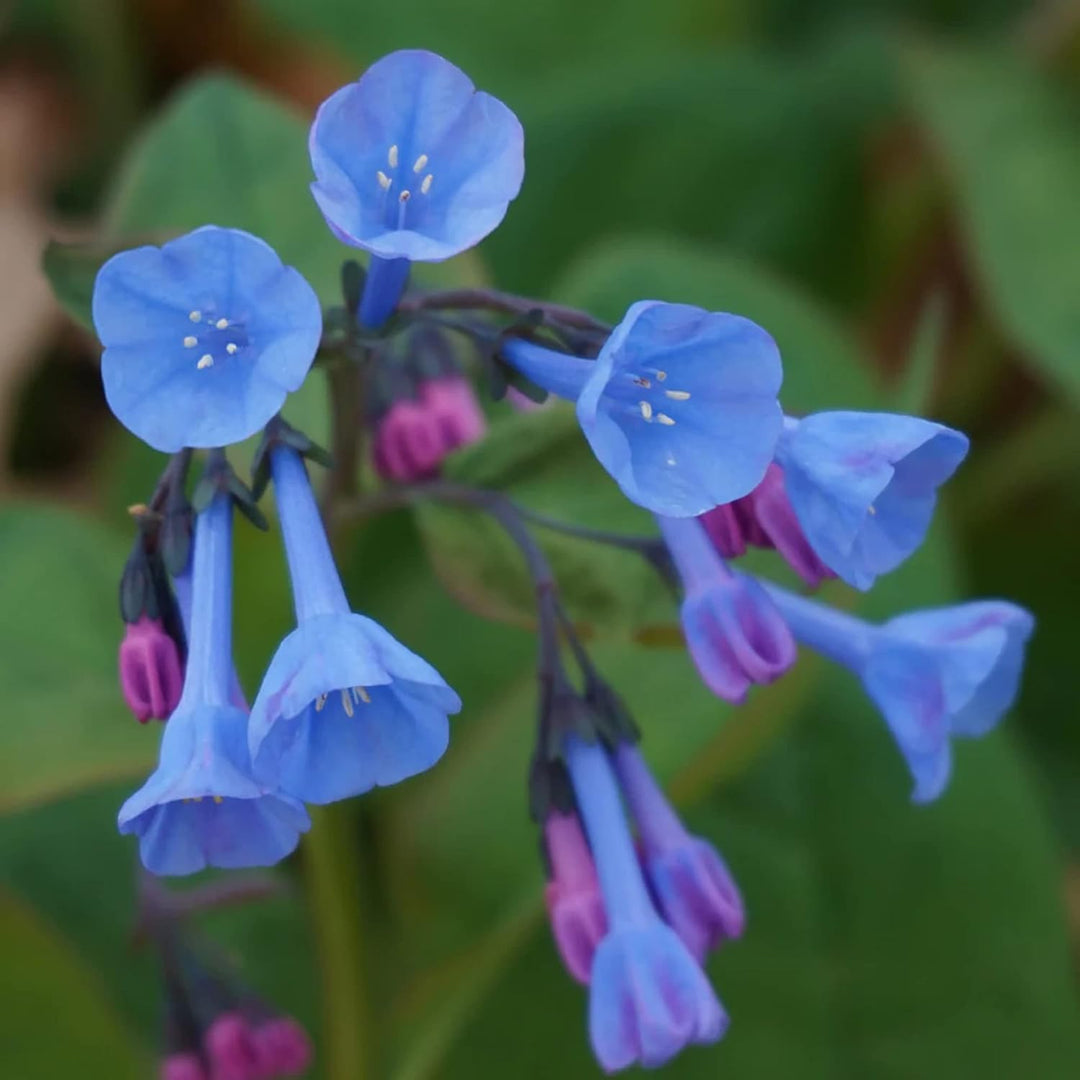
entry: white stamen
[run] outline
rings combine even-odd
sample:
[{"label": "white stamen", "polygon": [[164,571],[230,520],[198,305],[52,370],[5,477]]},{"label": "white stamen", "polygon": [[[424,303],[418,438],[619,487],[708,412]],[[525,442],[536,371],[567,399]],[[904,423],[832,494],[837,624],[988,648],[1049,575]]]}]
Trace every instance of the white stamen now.
[{"label": "white stamen", "polygon": [[400,193],[399,197],[399,201],[403,203],[407,202],[411,198],[411,193],[407,188]]},{"label": "white stamen", "polygon": [[202,317],[201,312],[197,310],[194,310],[189,313],[189,320],[194,323],[199,323]]},{"label": "white stamen", "polygon": [[419,174],[424,169],[428,162],[429,159],[427,154],[421,154],[416,160],[413,166],[413,172]]},{"label": "white stamen", "polygon": [[433,180],[433,174],[427,174],[422,182],[420,190],[422,194],[428,194],[430,190]]},{"label": "white stamen", "polygon": [[396,169],[398,165],[399,161],[398,146],[395,144],[390,147],[388,153],[388,163],[391,168]]},{"label": "white stamen", "polygon": [[207,353],[202,356],[197,363],[197,369],[201,370],[209,367],[213,365],[213,358],[211,354]]},{"label": "white stamen", "polygon": [[371,700],[370,695],[364,687],[361,686],[352,688],[353,695],[357,700],[366,704],[369,704]]},{"label": "white stamen", "polygon": [[871,504],[868,508],[868,514],[876,516],[877,512],[876,507]]},{"label": "white stamen", "polygon": [[653,413],[652,407],[650,403],[646,401],[641,401],[639,404],[640,411],[642,416],[646,421],[650,421],[652,419]]},{"label": "white stamen", "polygon": [[226,346],[226,350],[229,355],[235,355],[238,350],[238,346],[236,343],[230,342]]},{"label": "white stamen", "polygon": [[342,704],[346,713],[350,718],[354,716],[354,707],[352,698],[347,690],[342,690],[341,693]]},{"label": "white stamen", "polygon": [[327,701],[327,694],[323,693],[316,696],[315,705],[316,712],[321,712],[325,706]]},{"label": "white stamen", "polygon": [[641,376],[633,376],[632,381],[637,385],[645,389],[651,388],[651,382],[647,377]]},{"label": "white stamen", "polygon": [[691,396],[689,392],[678,390],[665,390],[665,395],[670,399],[678,401],[690,400]]},{"label": "white stamen", "polygon": [[677,422],[665,413],[658,413],[655,418],[660,423],[667,426],[674,426]]},{"label": "white stamen", "polygon": [[391,179],[382,170],[378,170],[376,174],[379,186],[385,191],[389,189],[392,183]]},{"label": "white stamen", "polygon": [[657,380],[662,382],[666,380],[667,376],[666,372],[659,369],[656,373]]},{"label": "white stamen", "polygon": [[194,348],[197,344],[197,338],[192,335],[184,336],[183,342],[184,348]]},{"label": "white stamen", "polygon": [[223,317],[218,319],[215,323],[215,327],[220,330],[227,328],[229,324],[228,319]]},{"label": "white stamen", "polygon": [[666,464],[670,466],[676,465],[676,459],[673,455],[669,454],[666,459]]}]

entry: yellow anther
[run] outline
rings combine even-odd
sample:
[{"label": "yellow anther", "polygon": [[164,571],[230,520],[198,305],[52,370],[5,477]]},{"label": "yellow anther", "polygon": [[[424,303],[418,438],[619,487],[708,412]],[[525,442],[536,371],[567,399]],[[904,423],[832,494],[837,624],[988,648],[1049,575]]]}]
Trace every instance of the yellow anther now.
[{"label": "yellow anther", "polygon": [[690,400],[691,396],[689,392],[678,390],[665,390],[665,395],[670,399],[678,401]]},{"label": "yellow anther", "polygon": [[197,369],[201,370],[209,367],[213,365],[213,358],[211,354],[207,353],[202,356],[197,363]]},{"label": "yellow anther", "polygon": [[238,344],[230,342],[226,346],[226,350],[229,355],[234,355],[238,350]]},{"label": "yellow anther", "polygon": [[214,803],[220,805],[223,801],[223,797],[219,795],[213,796]]},{"label": "yellow anther", "polygon": [[215,323],[216,328],[220,330],[224,329],[228,327],[229,323],[227,318],[222,317],[218,319]]},{"label": "yellow anther", "polygon": [[392,182],[389,176],[386,175],[382,170],[378,170],[376,175],[379,185],[384,191],[389,190]]},{"label": "yellow anther", "polygon": [[433,174],[428,173],[422,182],[420,190],[425,195],[429,193],[433,180]]},{"label": "yellow anther", "polygon": [[342,705],[348,717],[353,717],[354,713],[354,705],[351,695],[348,690],[342,690],[341,692]]},{"label": "yellow anther", "polygon": [[200,323],[202,316],[201,312],[197,310],[194,310],[189,313],[189,320],[194,323]]},{"label": "yellow anther", "polygon": [[411,193],[407,188],[400,193],[399,197],[399,201],[403,203],[407,202],[411,197]]},{"label": "yellow anther", "polygon": [[668,415],[663,413],[657,413],[655,419],[663,425],[670,426],[674,426],[677,422]]},{"label": "yellow anther", "polygon": [[427,154],[421,154],[416,160],[413,166],[413,172],[419,174],[424,169],[428,162],[429,159]]},{"label": "yellow anther", "polygon": [[126,510],[131,516],[136,517],[140,516],[148,512],[148,506],[144,503],[138,503],[130,505]]},{"label": "yellow anther", "polygon": [[197,344],[197,338],[192,335],[184,336],[183,342],[184,348],[194,348]]},{"label": "yellow anther", "polygon": [[361,701],[366,704],[370,703],[371,699],[369,694],[364,687],[353,687],[353,694]]},{"label": "yellow anther", "polygon": [[193,797],[191,801],[195,803],[201,803],[202,801],[202,797]]},{"label": "yellow anther", "polygon": [[640,411],[642,416],[646,421],[650,421],[653,416],[653,412],[651,404],[646,401],[641,401],[639,404]]},{"label": "yellow anther", "polygon": [[315,701],[315,707],[317,712],[321,712],[326,704],[328,695],[324,693],[318,695]]},{"label": "yellow anther", "polygon": [[868,510],[869,514],[876,515],[877,513],[876,507],[873,505],[869,505]]},{"label": "yellow anther", "polygon": [[656,373],[657,380],[662,382],[666,380],[667,376],[666,372],[659,369]]},{"label": "yellow anther", "polygon": [[399,161],[399,157],[398,146],[395,144],[390,147],[388,153],[388,163],[391,168],[397,168]]}]

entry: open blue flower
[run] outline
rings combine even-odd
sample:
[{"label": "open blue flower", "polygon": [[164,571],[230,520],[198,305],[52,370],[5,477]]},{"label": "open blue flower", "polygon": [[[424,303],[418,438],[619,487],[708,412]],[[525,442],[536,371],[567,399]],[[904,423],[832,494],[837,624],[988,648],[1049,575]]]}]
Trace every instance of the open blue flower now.
[{"label": "open blue flower", "polygon": [[787,493],[806,538],[822,561],[848,583],[863,590],[871,587],[876,577],[897,567],[921,545],[932,518],[938,486],[948,479],[966,456],[969,443],[964,434],[931,421],[903,415],[838,411],[814,414],[797,421],[787,420],[776,457],[783,468]]},{"label": "open blue flower", "polygon": [[631,306],[594,361],[580,359],[521,339],[507,340],[502,355],[534,383],[576,403],[578,420],[596,456],[630,500],[656,513],[672,517],[695,516],[747,494],[761,481],[774,453],[784,420],[777,398],[782,378],[780,355],[772,338],[757,324],[736,315],[709,312],[687,305],[643,300]]},{"label": "open blue flower", "polygon": [[449,741],[448,714],[460,711],[461,701],[436,671],[371,619],[350,612],[303,463],[296,451],[280,445],[270,452],[273,479],[292,582],[298,625],[281,643],[268,669],[252,709],[248,741],[258,777],[307,802],[323,804],[397,782],[430,768],[444,753]]},{"label": "open blue flower", "polygon": [[231,507],[228,497],[220,494],[197,519],[193,577],[193,599],[184,690],[179,704],[165,726],[157,768],[141,789],[126,801],[117,819],[121,833],[138,835],[141,860],[151,872],[161,875],[188,874],[210,866],[225,868],[271,865],[291,852],[310,823],[302,804],[253,779],[247,743],[247,715],[230,702],[233,681],[231,654]]},{"label": "open blue flower", "polygon": [[313,361],[321,336],[321,309],[315,293],[297,270],[286,266],[265,242],[241,230],[207,226],[159,246],[144,246],[115,254],[100,268],[93,291],[93,317],[103,347],[102,374],[106,396],[112,411],[129,430],[159,451],[174,452],[184,447],[211,448],[238,442],[255,433],[280,409],[288,393],[300,387]]},{"label": "open blue flower", "polygon": [[726,1031],[728,1020],[704,973],[675,931],[659,918],[645,885],[625,818],[611,761],[602,747],[571,736],[565,742],[565,757],[580,814],[586,829],[604,899],[609,930],[595,951],[590,974],[589,1026],[593,1049],[602,1067],[610,1073],[638,1062],[647,1068],[662,1065],[691,1043],[715,1043]]},{"label": "open blue flower", "polygon": [[409,261],[443,261],[477,244],[502,221],[510,201],[519,193],[524,173],[523,130],[514,113],[494,97],[477,90],[465,74],[447,60],[425,50],[401,50],[373,63],[359,80],[338,90],[321,105],[310,132],[309,149],[316,178],[311,190],[331,229],[344,242],[371,252],[373,259],[361,309],[361,321],[376,327],[390,314],[404,285]]},{"label": "open blue flower", "polygon": [[950,737],[978,737],[988,732],[1011,706],[1018,692],[1026,645],[1035,625],[1032,615],[1023,608],[1003,600],[983,601],[901,615],[877,627],[769,584],[767,588],[799,641],[848,667],[859,676],[866,691],[879,708],[906,759],[915,781],[914,801],[932,801],[944,790],[951,772]]}]

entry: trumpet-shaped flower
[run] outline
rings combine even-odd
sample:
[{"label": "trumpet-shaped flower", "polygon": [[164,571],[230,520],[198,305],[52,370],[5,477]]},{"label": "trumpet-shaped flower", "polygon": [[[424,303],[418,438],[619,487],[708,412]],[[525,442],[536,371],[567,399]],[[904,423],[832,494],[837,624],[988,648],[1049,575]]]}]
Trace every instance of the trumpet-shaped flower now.
[{"label": "trumpet-shaped flower", "polygon": [[694,516],[747,494],[760,482],[774,453],[783,422],[777,397],[782,377],[780,355],[772,338],[757,324],[736,315],[709,312],[688,305],[643,301],[633,304],[592,362],[513,337],[502,345],[503,356],[534,383],[556,395],[575,401],[578,419],[596,457],[630,500],[656,513],[672,517]]},{"label": "trumpet-shaped flower", "polygon": [[991,729],[1011,706],[1018,692],[1026,645],[1035,625],[1031,613],[1007,601],[980,601],[900,615],[879,627],[770,585],[768,591],[790,625],[798,641],[852,669],[882,713],[909,766],[915,781],[914,801],[931,801],[943,791],[951,774],[951,736],[978,737]]},{"label": "trumpet-shaped flower", "polygon": [[315,293],[298,271],[285,265],[267,243],[241,230],[206,226],[159,246],[144,246],[119,253],[107,261],[98,273],[93,294],[93,322],[103,346],[102,376],[109,407],[129,430],[159,451],[174,452],[184,447],[213,448],[241,441],[258,431],[281,407],[288,393],[300,387],[311,365],[321,337],[321,309]]},{"label": "trumpet-shaped flower", "polygon": [[252,709],[248,739],[257,775],[304,801],[323,804],[403,780],[434,765],[446,749],[449,737],[448,714],[460,710],[460,699],[431,666],[402,645],[372,619],[350,612],[302,460],[293,449],[279,444],[271,452],[272,475],[291,577],[298,625],[281,643],[268,669]]},{"label": "trumpet-shaped flower", "polygon": [[308,816],[300,804],[253,779],[247,745],[247,715],[231,703],[231,507],[228,497],[220,493],[197,520],[193,576],[193,603],[186,674],[180,702],[165,727],[157,770],[121,809],[118,822],[121,833],[137,835],[142,862],[155,875],[189,874],[208,866],[228,868],[273,864],[295,849],[301,832],[309,828]]},{"label": "trumpet-shaped flower", "polygon": [[814,414],[797,421],[787,419],[776,457],[783,469],[787,493],[803,533],[819,558],[849,584],[867,590],[878,576],[896,568],[921,545],[933,515],[937,488],[951,476],[967,454],[969,441],[961,432],[920,418],[885,413],[829,412]]}]

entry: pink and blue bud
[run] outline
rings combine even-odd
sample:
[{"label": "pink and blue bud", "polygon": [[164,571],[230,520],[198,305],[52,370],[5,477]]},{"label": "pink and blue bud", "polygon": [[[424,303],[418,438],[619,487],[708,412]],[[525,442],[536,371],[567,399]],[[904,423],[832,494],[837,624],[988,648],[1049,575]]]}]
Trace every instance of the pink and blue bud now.
[{"label": "pink and blue bud", "polygon": [[768,684],[781,676],[795,661],[797,650],[790,630],[768,594],[753,577],[730,570],[715,550],[700,519],[657,516],[662,534],[683,583],[684,597],[681,608],[681,620],[687,647],[704,683],[718,696],[733,703],[742,703],[751,684]]},{"label": "pink and blue bud", "polygon": [[1026,645],[1034,628],[1033,616],[1023,608],[1005,601],[980,601],[900,615],[878,626],[770,585],[767,589],[801,643],[853,670],[883,715],[916,781],[912,800],[925,803],[940,796],[951,773],[951,737],[979,737],[992,729],[1014,702],[1019,689]]},{"label": "pink and blue bud", "polygon": [[197,518],[193,570],[193,593],[187,665],[181,699],[166,725],[161,744],[158,767],[142,787],[123,804],[118,819],[120,833],[137,835],[143,865],[157,875],[189,874],[209,866],[233,868],[274,864],[291,852],[310,823],[303,805],[253,777],[247,742],[248,715],[232,701],[234,675],[231,656],[231,559],[232,506],[228,496],[220,492]]},{"label": "pink and blue bud", "polygon": [[393,784],[432,767],[444,753],[449,741],[449,715],[460,710],[461,700],[433,668],[372,620],[350,611],[303,462],[294,449],[279,444],[270,451],[273,480],[293,591],[298,626],[281,643],[267,670],[252,709],[248,738],[257,776],[267,785],[274,786],[305,802],[323,804],[363,793],[374,787]]},{"label": "pink and blue bud", "polygon": [[631,501],[658,514],[674,517],[695,516],[747,494],[760,482],[774,453],[784,420],[777,398],[782,378],[781,360],[775,342],[762,328],[741,316],[709,312],[691,305],[644,301],[633,304],[593,360],[585,360],[515,337],[504,342],[501,354],[534,384],[576,403],[578,421],[597,458]]},{"label": "pink and blue bud", "polygon": [[404,288],[411,261],[443,261],[474,246],[498,226],[521,187],[524,174],[524,133],[514,113],[491,95],[477,91],[466,75],[447,60],[425,50],[400,50],[373,63],[359,80],[338,90],[320,106],[310,132],[309,149],[315,178],[311,191],[331,230],[344,243],[370,251],[372,259],[359,312],[360,321],[368,327],[379,327],[393,311]]},{"label": "pink and blue bud", "polygon": [[787,419],[776,457],[782,469],[788,498],[808,543],[822,562],[844,580],[859,589],[868,589],[879,575],[895,569],[922,544],[935,508],[937,488],[951,476],[966,456],[970,441],[961,433],[938,423],[903,415],[838,411],[813,414],[800,420]]},{"label": "pink and blue bud", "polygon": [[109,407],[128,430],[156,449],[171,453],[186,447],[213,448],[244,440],[264,426],[305,379],[321,340],[322,320],[318,297],[297,270],[287,266],[265,242],[241,230],[206,226],[157,247],[148,245],[116,254],[100,268],[93,292],[93,319],[103,347],[102,376]]}]

